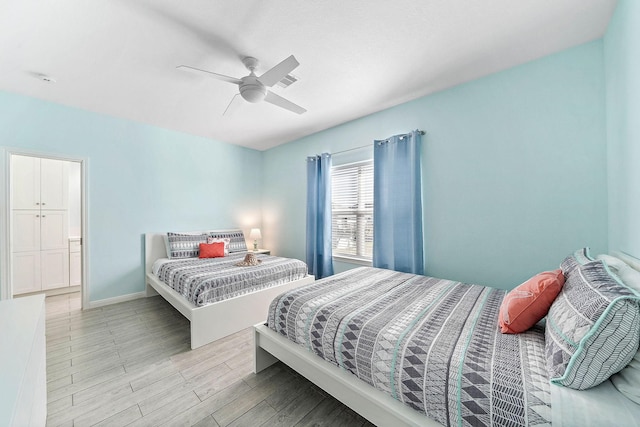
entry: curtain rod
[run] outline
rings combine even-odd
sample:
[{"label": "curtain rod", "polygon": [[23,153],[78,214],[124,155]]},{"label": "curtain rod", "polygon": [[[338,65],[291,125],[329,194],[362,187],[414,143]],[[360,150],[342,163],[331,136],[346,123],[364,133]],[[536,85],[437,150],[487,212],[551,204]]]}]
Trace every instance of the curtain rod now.
[{"label": "curtain rod", "polygon": [[[335,155],[340,154],[356,150],[367,148],[371,148],[373,147],[370,143],[369,145],[365,145],[353,148],[340,151],[332,153],[330,154]],[[420,131],[417,132],[421,135],[425,135],[425,132],[420,130]]]}]

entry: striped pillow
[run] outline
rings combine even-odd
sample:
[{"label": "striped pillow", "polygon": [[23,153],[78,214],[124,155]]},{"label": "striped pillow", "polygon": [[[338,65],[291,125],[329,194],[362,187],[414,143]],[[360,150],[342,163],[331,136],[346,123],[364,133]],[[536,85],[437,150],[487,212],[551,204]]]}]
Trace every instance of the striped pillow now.
[{"label": "striped pillow", "polygon": [[243,232],[240,230],[233,230],[229,231],[214,231],[209,233],[208,237],[215,239],[221,239],[228,238],[230,239],[230,243],[228,247],[228,252],[230,253],[247,251],[246,241]]},{"label": "striped pillow", "polygon": [[199,243],[207,243],[207,234],[184,234],[168,232],[165,241],[168,257],[172,259],[181,258],[190,258],[199,256]]},{"label": "striped pillow", "polygon": [[548,312],[545,340],[547,367],[552,383],[581,390],[596,386],[626,366],[637,352],[640,339],[640,309],[638,296],[614,277],[602,261],[592,260],[587,247],[566,258],[561,265],[566,281],[562,290]]}]

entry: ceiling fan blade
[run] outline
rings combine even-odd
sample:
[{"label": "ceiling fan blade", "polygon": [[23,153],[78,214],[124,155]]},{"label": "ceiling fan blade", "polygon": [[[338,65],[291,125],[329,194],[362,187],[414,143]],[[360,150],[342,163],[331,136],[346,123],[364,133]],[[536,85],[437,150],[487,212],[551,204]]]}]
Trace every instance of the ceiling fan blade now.
[{"label": "ceiling fan blade", "polygon": [[224,81],[232,83],[238,84],[242,83],[242,80],[232,77],[216,73],[210,71],[204,70],[189,66],[181,65],[175,68],[190,71],[198,73],[203,73],[211,77]]},{"label": "ceiling fan blade", "polygon": [[267,91],[264,101],[268,102],[275,105],[293,112],[298,114],[302,114],[307,111],[307,110],[295,104],[288,100],[277,95],[270,91]]},{"label": "ceiling fan blade", "polygon": [[231,116],[239,107],[242,103],[242,98],[241,98],[239,93],[237,93],[233,97],[223,113],[223,116]]},{"label": "ceiling fan blade", "polygon": [[266,86],[270,87],[274,85],[281,80],[287,75],[294,69],[299,66],[299,62],[295,59],[296,58],[292,55],[287,58],[263,74],[257,79]]}]

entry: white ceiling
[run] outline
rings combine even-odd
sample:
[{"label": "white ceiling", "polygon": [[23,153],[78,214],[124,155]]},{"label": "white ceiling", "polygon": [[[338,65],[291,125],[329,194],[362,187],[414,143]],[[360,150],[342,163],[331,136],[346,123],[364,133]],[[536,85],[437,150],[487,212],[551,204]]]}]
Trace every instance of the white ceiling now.
[{"label": "white ceiling", "polygon": [[[613,0],[371,0],[365,1],[319,0],[310,1],[290,0],[181,0],[0,0],[0,90],[23,94],[71,106],[248,147],[263,150],[481,76],[508,68],[603,36],[617,1]],[[248,74],[240,59],[252,55],[260,60],[258,75],[293,53],[301,65],[292,72],[300,80],[287,88],[275,87],[272,91],[309,110],[301,116],[266,103],[244,104],[231,116],[221,115],[238,88],[232,84],[175,69],[180,63],[240,78]],[[57,82],[50,85],[33,76],[40,73],[52,76]]]}]

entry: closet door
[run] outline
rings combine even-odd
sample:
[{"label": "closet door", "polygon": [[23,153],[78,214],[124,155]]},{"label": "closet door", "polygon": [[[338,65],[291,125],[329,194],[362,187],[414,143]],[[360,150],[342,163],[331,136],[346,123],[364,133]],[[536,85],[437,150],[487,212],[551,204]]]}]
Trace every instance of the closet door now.
[{"label": "closet door", "polygon": [[40,184],[40,205],[42,209],[55,210],[63,210],[68,208],[69,180],[68,162],[59,160],[45,159],[41,159],[40,172],[41,183]]},{"label": "closet door", "polygon": [[67,287],[69,286],[69,258],[68,249],[63,249],[40,251],[41,262],[41,282],[43,290],[56,288]]},{"label": "closet door", "polygon": [[41,180],[40,173],[40,159],[35,157],[11,155],[12,191],[12,209],[40,209],[40,184]]},{"label": "closet door", "polygon": [[40,213],[41,224],[40,233],[40,250],[63,249],[68,249],[68,215],[67,211],[41,210]]},{"label": "closet door", "polygon": [[18,210],[12,210],[12,233],[13,241],[12,252],[38,251],[40,248],[41,235],[40,228],[41,224],[40,211]]},{"label": "closet door", "polygon": [[39,291],[42,289],[41,284],[40,255],[40,251],[34,251],[30,252],[12,253],[12,276],[13,294],[19,294]]}]

